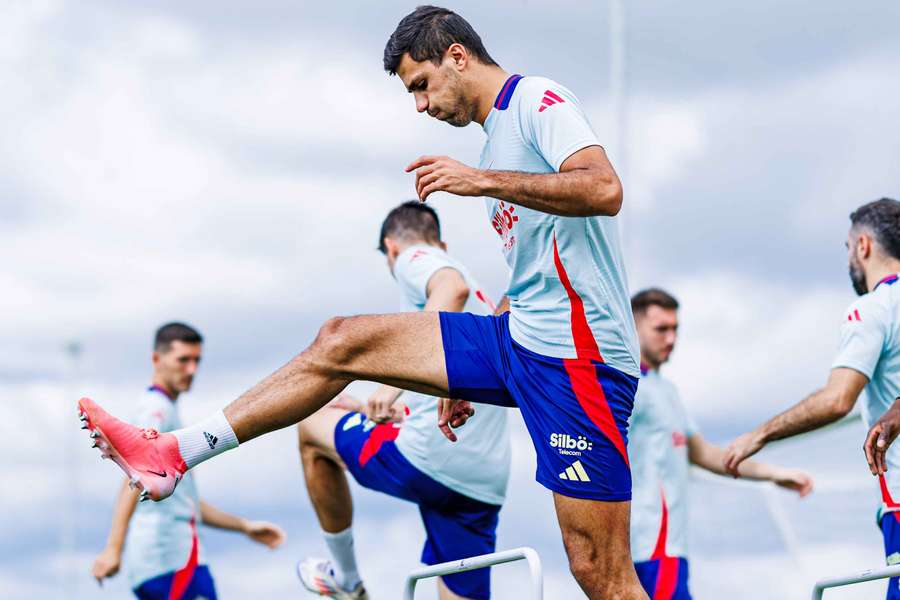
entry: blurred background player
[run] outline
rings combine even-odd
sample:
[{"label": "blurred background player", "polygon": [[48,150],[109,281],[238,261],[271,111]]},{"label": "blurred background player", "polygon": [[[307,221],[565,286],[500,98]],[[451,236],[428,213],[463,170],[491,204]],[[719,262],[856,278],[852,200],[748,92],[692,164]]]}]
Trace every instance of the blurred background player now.
[{"label": "blurred background player", "polygon": [[[125,555],[125,568],[131,587],[138,598],[149,600],[185,600],[198,599],[215,600],[216,592],[211,574],[205,564],[196,526],[197,521],[209,526],[240,532],[254,540],[275,549],[285,538],[281,529],[270,523],[249,521],[222,511],[199,499],[195,483],[190,474],[186,474],[171,497],[161,503],[137,502],[138,491],[130,488],[127,478],[123,483],[115,505],[112,524],[106,547],[95,560],[92,573],[99,583],[119,572],[124,545]],[[180,394],[189,391],[201,359],[203,338],[194,328],[181,323],[171,323],[161,326],[156,333],[152,356],[153,374],[150,386],[140,398],[135,409],[135,424],[159,431],[168,431],[181,427],[176,403]]]},{"label": "blurred background player", "polygon": [[[863,419],[872,429],[864,444],[872,473],[881,475],[882,504],[877,520],[882,531],[888,564],[900,563],[900,514],[893,500],[900,491],[900,463],[896,447],[889,450],[885,437],[877,444],[886,422],[872,423],[882,417],[900,395],[900,287],[897,283],[900,270],[900,202],[886,197],[862,206],[850,215],[851,225],[847,241],[849,273],[853,288],[860,297],[850,305],[842,321],[840,346],[825,387],[784,412],[734,440],[728,450],[726,466],[734,474],[743,461],[770,442],[813,430],[838,420],[850,413],[862,391],[866,389],[866,399],[862,407]],[[887,599],[900,600],[900,580],[893,578],[889,581]],[[887,466],[891,466],[889,486],[883,475]],[[896,412],[892,410],[886,421],[896,423]]]},{"label": "blurred background player", "polygon": [[[389,38],[383,54],[384,71],[397,75],[421,112],[458,127],[478,122],[487,136],[478,169],[445,156],[421,156],[405,168],[415,172],[417,195],[422,202],[438,191],[485,200],[489,218],[511,272],[507,294],[510,310],[500,316],[431,311],[333,318],[326,322],[310,347],[220,411],[191,426],[147,440],[139,429],[110,415],[87,397],[79,401],[81,419],[109,446],[104,450],[156,501],[169,495],[179,477],[196,465],[256,437],[304,420],[332,400],[353,380],[370,380],[442,397],[437,425],[449,436],[474,413],[470,401],[519,408],[537,455],[536,481],[551,491],[571,573],[589,598],[647,599],[632,564],[629,546],[631,476],[627,453],[627,429],[640,374],[638,349],[616,219],[624,201],[621,183],[576,97],[569,89],[545,77],[514,75],[497,65],[477,33],[460,15],[444,8],[423,5],[403,18]],[[583,436],[593,449],[573,458],[551,443],[555,435]]]},{"label": "blurred background player", "polygon": [[[307,487],[333,560],[308,559],[297,566],[302,581],[307,588],[328,597],[355,599],[366,597],[356,562],[352,530],[352,501],[344,472],[345,468],[361,485],[418,504],[427,536],[420,560],[428,565],[494,552],[498,514],[504,499],[509,475],[510,455],[506,408],[479,404],[476,418],[458,432],[459,444],[449,441],[435,425],[438,398],[410,392],[402,396],[410,414],[405,417],[398,399],[404,390],[382,384],[357,412],[345,410],[354,401],[345,395],[339,399],[344,408],[328,405],[299,424],[300,450]],[[382,223],[378,248],[386,257],[388,266],[409,305],[417,310],[490,313],[495,309],[466,268],[447,254],[436,211],[415,200],[394,208]],[[485,599],[490,597],[490,569],[481,569],[437,578],[441,600],[460,598]]]},{"label": "blurred background player", "polygon": [[[687,546],[689,466],[694,465],[720,475],[726,474],[723,464],[724,451],[705,440],[686,410],[674,385],[659,374],[660,367],[669,360],[677,339],[679,304],[673,296],[661,289],[651,288],[635,294],[631,300],[641,352],[642,377],[635,400],[635,408],[631,418],[629,448],[633,477],[631,549],[638,577],[652,600],[689,600]],[[805,496],[812,490],[812,479],[801,471],[748,461],[740,466],[740,476],[749,479],[770,481]]]}]

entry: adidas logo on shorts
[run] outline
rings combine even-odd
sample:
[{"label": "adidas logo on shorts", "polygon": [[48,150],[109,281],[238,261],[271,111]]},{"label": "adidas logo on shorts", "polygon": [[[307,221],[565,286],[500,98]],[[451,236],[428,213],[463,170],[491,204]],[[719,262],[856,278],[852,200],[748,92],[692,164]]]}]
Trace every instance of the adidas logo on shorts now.
[{"label": "adidas logo on shorts", "polygon": [[560,479],[571,481],[590,482],[590,479],[586,471],[579,460],[574,463],[558,475]]}]

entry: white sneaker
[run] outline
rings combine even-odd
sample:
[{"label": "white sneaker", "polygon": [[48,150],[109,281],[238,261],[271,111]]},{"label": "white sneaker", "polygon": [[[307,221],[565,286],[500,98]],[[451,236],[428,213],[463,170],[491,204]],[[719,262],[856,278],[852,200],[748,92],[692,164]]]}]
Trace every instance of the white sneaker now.
[{"label": "white sneaker", "polygon": [[297,564],[297,573],[303,586],[308,590],[320,596],[342,600],[369,600],[369,597],[361,581],[352,591],[342,588],[338,583],[335,576],[334,569],[330,561],[318,558],[307,558]]}]

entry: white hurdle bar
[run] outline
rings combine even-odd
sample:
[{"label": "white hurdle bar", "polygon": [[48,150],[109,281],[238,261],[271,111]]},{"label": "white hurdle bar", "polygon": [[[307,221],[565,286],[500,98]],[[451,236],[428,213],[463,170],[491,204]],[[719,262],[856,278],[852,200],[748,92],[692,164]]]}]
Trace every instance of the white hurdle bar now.
[{"label": "white hurdle bar", "polygon": [[893,566],[875,569],[869,569],[851,575],[820,580],[815,585],[812,596],[812,600],[821,600],[825,589],[860,583],[874,580],[900,576],[900,565]]},{"label": "white hurdle bar", "polygon": [[539,556],[535,550],[529,547],[521,547],[512,549],[424,567],[413,572],[408,575],[405,583],[404,600],[414,600],[416,583],[422,579],[458,573],[521,560],[525,560],[528,564],[532,590],[531,599],[536,600],[543,600],[543,585],[542,566]]}]

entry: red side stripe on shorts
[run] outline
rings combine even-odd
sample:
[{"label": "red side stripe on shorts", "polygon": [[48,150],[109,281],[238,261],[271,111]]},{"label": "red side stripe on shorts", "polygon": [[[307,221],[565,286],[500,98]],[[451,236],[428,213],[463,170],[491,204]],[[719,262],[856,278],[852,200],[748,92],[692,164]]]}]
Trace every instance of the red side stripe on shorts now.
[{"label": "red side stripe on shorts", "polygon": [[666,550],[668,527],[668,510],[664,491],[661,487],[662,517],[657,542],[650,560],[658,560],[659,564],[655,588],[652,600],[669,600],[674,594],[678,579],[679,562],[677,557],[671,557],[666,554]]},{"label": "red side stripe on shorts", "polygon": [[401,429],[393,423],[377,424],[371,431],[369,436],[364,443],[359,456],[359,462],[360,466],[364,466],[371,458],[377,454],[385,442],[394,441],[398,436]]},{"label": "red side stripe on shorts", "polygon": [[190,524],[192,539],[192,548],[187,562],[184,567],[174,573],[169,595],[169,600],[180,600],[189,586],[198,565],[198,538],[196,528],[195,520],[192,516]]},{"label": "red side stripe on shorts", "polygon": [[[886,508],[892,509],[900,508],[900,504],[894,501],[887,486],[887,484],[883,474],[879,476],[879,482],[881,490],[882,500]],[[900,512],[894,510],[892,513],[896,521],[900,522]]]},{"label": "red side stripe on shorts", "polygon": [[570,301],[571,309],[571,327],[577,358],[582,359],[589,359],[603,362],[597,343],[588,324],[582,300],[571,284],[569,278],[560,258],[556,238],[554,233],[553,243],[555,267],[561,282],[565,289]]},{"label": "red side stripe on shorts", "polygon": [[601,384],[598,378],[595,364],[589,360],[577,359],[563,359],[563,364],[570,379],[573,391],[582,409],[590,419],[612,443],[620,453],[626,465],[630,465],[624,440],[616,424]]}]

